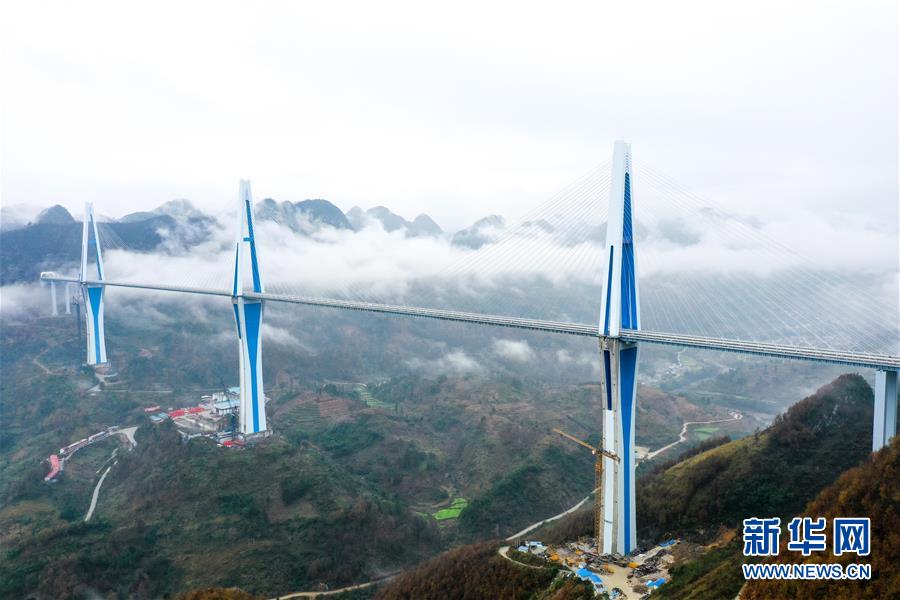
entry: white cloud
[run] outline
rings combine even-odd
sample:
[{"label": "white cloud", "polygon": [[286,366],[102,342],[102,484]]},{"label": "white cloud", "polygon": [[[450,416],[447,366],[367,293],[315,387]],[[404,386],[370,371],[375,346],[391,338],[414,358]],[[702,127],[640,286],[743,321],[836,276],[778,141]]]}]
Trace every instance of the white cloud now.
[{"label": "white cloud", "polygon": [[135,4],[108,2],[53,3],[51,19],[44,3],[6,3],[3,10],[4,111],[3,200],[46,205],[58,201],[75,210],[88,197],[110,214],[151,207],[171,198],[188,197],[207,208],[227,205],[238,176],[252,175],[260,198],[328,197],[345,209],[357,203],[386,204],[404,215],[427,211],[446,227],[458,228],[487,213],[513,214],[536,203],[607,156],[613,139],[624,135],[635,143],[635,161],[653,163],[712,195],[771,214],[790,206],[813,213],[859,210],[872,222],[897,223],[897,3],[876,0],[842,3],[760,1],[740,4],[697,0],[677,3],[569,3],[552,7],[462,2],[450,8],[409,2],[331,4],[206,2]]},{"label": "white cloud", "polygon": [[414,369],[426,371],[435,374],[468,374],[482,372],[482,366],[462,349],[455,349],[446,353],[439,358],[431,360],[416,358],[407,361],[407,365]]},{"label": "white cloud", "polygon": [[266,342],[299,350],[306,352],[310,351],[309,347],[290,331],[284,328],[273,326],[264,322],[261,329],[263,337]]},{"label": "white cloud", "polygon": [[583,352],[573,356],[567,349],[559,349],[556,353],[556,358],[559,363],[565,365],[585,365],[593,367],[596,367],[600,362],[599,354]]},{"label": "white cloud", "polygon": [[[624,136],[634,143],[636,215],[650,230],[637,246],[641,281],[658,276],[754,274],[764,277],[800,264],[837,273],[874,274],[871,294],[896,306],[898,283],[897,3],[872,0],[850,3],[760,1],[740,4],[693,0],[679,3],[579,3],[540,7],[456,3],[448,10],[420,3],[330,4],[210,2],[136,4],[92,1],[54,4],[51,20],[43,3],[6,3],[0,20],[4,77],[2,163],[3,206],[64,204],[78,215],[85,200],[95,201],[98,212],[117,216],[184,196],[217,215],[232,207],[238,176],[252,176],[256,199],[328,198],[343,208],[383,204],[408,218],[425,211],[451,231],[493,212],[515,218],[609,156],[612,139]],[[603,250],[591,243],[568,245],[539,234],[513,256],[491,261],[492,247],[471,254],[439,239],[407,239],[374,226],[357,233],[326,229],[304,238],[270,222],[258,226],[262,267],[270,291],[398,300],[425,279],[473,296],[519,283],[523,289],[539,277],[556,291],[598,279]],[[231,282],[232,217],[223,217],[211,240],[188,253],[178,252],[178,239],[166,238],[176,255],[107,252],[107,277],[227,289]],[[653,165],[718,203],[720,217],[715,226],[698,219],[650,184]],[[160,307],[177,301],[173,295],[110,289],[109,311],[127,309],[120,303],[140,297]],[[671,220],[682,219],[697,243],[673,243]],[[28,307],[21,290],[3,288],[4,305]],[[750,240],[741,238],[739,221],[753,224]],[[781,253],[766,237],[798,251]],[[205,305],[225,308],[226,299],[207,299]],[[479,261],[476,274],[456,267]]]},{"label": "white cloud", "polygon": [[494,352],[501,357],[516,362],[531,362],[535,357],[535,353],[526,340],[520,340],[496,339],[493,344]]},{"label": "white cloud", "polygon": [[[657,199],[648,194],[644,232],[637,242],[644,326],[650,329],[730,337],[754,334],[762,341],[797,342],[798,335],[820,344],[837,344],[851,330],[866,331],[856,337],[870,349],[882,350],[880,338],[897,329],[898,265],[889,252],[893,236],[850,219],[847,228],[839,228],[824,218],[746,226],[747,217],[717,216],[719,228],[689,222],[695,236],[679,243],[672,242],[672,230],[658,225],[671,215],[650,211]],[[376,224],[357,232],[326,227],[302,236],[279,224],[260,221],[256,226],[260,262],[267,291],[295,295],[337,297],[432,306],[576,322],[597,322],[604,248],[590,240],[571,246],[559,232],[526,231],[527,243],[489,244],[476,251],[455,248],[447,238],[407,238],[400,232],[389,233]],[[183,254],[176,243],[173,254],[106,251],[106,275],[110,280],[160,283],[229,291],[233,274],[234,215],[221,214],[209,240]],[[178,305],[178,313],[202,322],[212,310],[229,312],[228,297],[197,296],[182,305],[178,294],[110,287],[107,305],[112,314],[150,318],[152,305],[161,321]],[[523,349],[500,343],[493,351],[508,360],[528,359]],[[780,248],[783,239],[813,247],[814,257]],[[842,315],[840,322],[824,322],[822,317],[836,315],[836,305]],[[784,277],[787,269],[803,266],[804,272]],[[872,321],[879,320],[882,334],[875,334]],[[844,251],[854,245],[866,253]],[[820,325],[805,325],[811,317]],[[818,312],[808,311],[813,304],[819,305]]]},{"label": "white cloud", "polygon": [[[25,284],[15,284],[2,286],[0,294],[0,315],[4,320],[12,318],[47,315],[51,314],[51,300],[49,286],[39,283],[29,283]],[[62,286],[57,287],[58,301],[62,301],[63,297],[61,292]]]}]

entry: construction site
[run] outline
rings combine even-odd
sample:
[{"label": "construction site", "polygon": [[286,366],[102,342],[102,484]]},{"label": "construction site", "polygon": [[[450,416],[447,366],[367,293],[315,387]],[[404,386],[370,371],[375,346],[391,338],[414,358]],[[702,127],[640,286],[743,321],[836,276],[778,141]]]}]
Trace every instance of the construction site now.
[{"label": "construction site", "polygon": [[[241,447],[254,440],[267,435],[269,431],[258,434],[244,434],[239,431],[240,387],[231,387],[223,391],[202,396],[198,405],[178,408],[170,407],[164,411],[159,405],[143,408],[153,424],[159,424],[167,420],[171,420],[184,440],[205,437],[215,440],[221,447]],[[266,396],[265,401],[270,401]]]},{"label": "construction site", "polygon": [[603,552],[603,535],[616,534],[615,525],[610,528],[604,519],[605,510],[604,503],[604,465],[617,467],[621,457],[603,448],[595,446],[555,427],[552,432],[592,452],[595,458],[594,464],[595,486],[593,492],[594,499],[593,514],[594,536],[578,541],[555,546],[546,546],[538,541],[527,541],[517,547],[518,551],[539,556],[565,567],[577,577],[591,584],[597,594],[606,594],[611,598],[630,598],[647,596],[668,580],[668,568],[676,561],[671,551],[677,540],[668,540],[645,552],[634,552],[626,557],[616,553],[608,554]]},{"label": "construction site", "polygon": [[[539,541],[527,540],[516,548],[517,552],[536,556],[559,565],[572,577],[576,577],[592,585],[596,594],[606,594],[609,598],[623,600],[650,597],[653,591],[666,583],[669,578],[669,569],[676,561],[675,552],[679,541],[673,539],[665,541],[645,552],[639,553],[627,558],[613,555],[597,555],[595,538],[586,538],[579,541],[555,545],[545,545]],[[505,557],[517,563],[515,555],[509,555],[509,547],[502,547],[500,553]]]}]

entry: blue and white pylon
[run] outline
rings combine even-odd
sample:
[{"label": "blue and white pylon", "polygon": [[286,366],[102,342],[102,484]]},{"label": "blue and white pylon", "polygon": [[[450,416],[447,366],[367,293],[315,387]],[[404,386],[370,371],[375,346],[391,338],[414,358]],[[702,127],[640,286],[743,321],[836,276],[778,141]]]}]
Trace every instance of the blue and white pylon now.
[{"label": "blue and white pylon", "polygon": [[85,310],[86,338],[87,347],[86,358],[86,364],[95,365],[107,363],[105,340],[104,313],[103,301],[104,285],[87,285],[89,260],[92,254],[96,263],[97,274],[96,281],[104,281],[103,263],[97,225],[95,218],[92,203],[86,203],[83,224],[82,249],[80,275],[81,288]]},{"label": "blue and white pylon", "polygon": [[597,540],[598,552],[628,555],[636,547],[635,474],[634,444],[637,371],[639,350],[636,344],[619,340],[620,329],[640,329],[638,282],[634,243],[631,147],[623,141],[615,141],[606,240],[607,252],[599,327],[602,364],[603,448],[619,457],[619,462],[604,457],[600,514],[596,517],[603,520],[596,526],[601,538]]},{"label": "blue and white pylon", "polygon": [[254,235],[254,221],[250,182],[241,179],[239,190],[238,236],[236,244],[232,300],[240,348],[240,394],[239,429],[242,434],[250,436],[267,430],[262,366],[261,329],[264,305],[262,301],[244,297],[243,275],[249,266],[253,292],[262,293],[264,289],[259,270],[259,257]]}]

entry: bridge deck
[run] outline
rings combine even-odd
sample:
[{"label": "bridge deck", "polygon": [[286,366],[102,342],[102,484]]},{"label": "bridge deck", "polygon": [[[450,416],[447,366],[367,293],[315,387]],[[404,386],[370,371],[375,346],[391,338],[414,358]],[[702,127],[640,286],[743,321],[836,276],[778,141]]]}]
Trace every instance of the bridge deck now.
[{"label": "bridge deck", "polygon": [[[724,351],[755,355],[819,362],[878,369],[900,370],[900,357],[894,356],[802,347],[642,330],[622,330],[619,338],[626,341]],[[288,303],[444,320],[598,338],[601,337],[598,325],[551,321],[429,308],[278,294],[244,292],[245,298]],[[227,297],[232,297],[230,291],[211,289],[128,282],[88,280],[85,284],[176,292]],[[46,281],[81,283],[78,278],[42,274],[41,278]]]}]

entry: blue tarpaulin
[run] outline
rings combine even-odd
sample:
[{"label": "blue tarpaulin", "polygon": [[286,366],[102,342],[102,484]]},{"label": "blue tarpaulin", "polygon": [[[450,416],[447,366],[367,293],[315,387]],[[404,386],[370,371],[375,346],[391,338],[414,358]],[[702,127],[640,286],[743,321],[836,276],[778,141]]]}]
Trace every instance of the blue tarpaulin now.
[{"label": "blue tarpaulin", "polygon": [[602,579],[600,576],[586,568],[581,568],[575,572],[577,576],[582,579],[591,581],[593,583],[602,584]]}]

